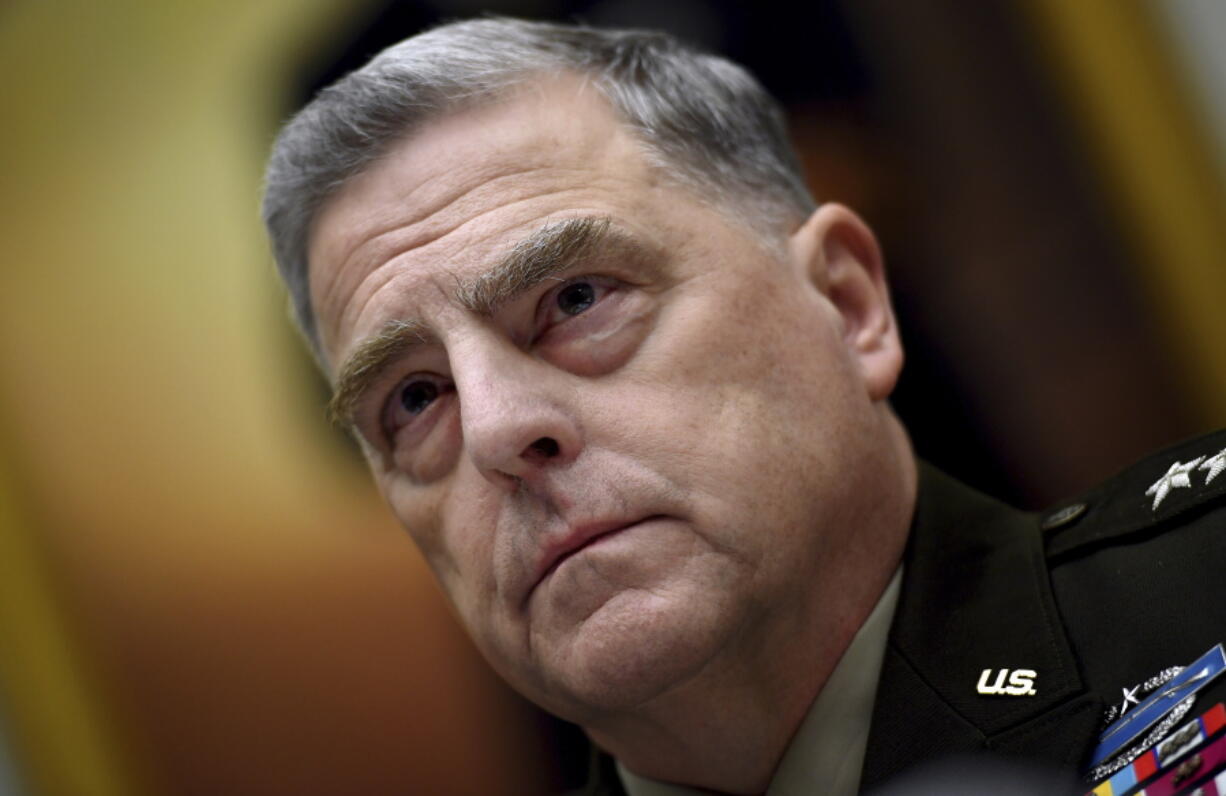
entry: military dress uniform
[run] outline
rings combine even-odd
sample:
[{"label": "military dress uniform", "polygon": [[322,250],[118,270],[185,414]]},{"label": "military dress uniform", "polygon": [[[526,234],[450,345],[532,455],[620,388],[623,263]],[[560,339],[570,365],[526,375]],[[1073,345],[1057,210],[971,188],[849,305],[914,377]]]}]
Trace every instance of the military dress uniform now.
[{"label": "military dress uniform", "polygon": [[[1102,796],[1192,794],[1226,796],[1226,651],[1226,598],[1221,587],[1226,577],[1226,434],[1226,430],[1158,452],[1093,490],[1044,514],[1023,513],[982,495],[922,463],[916,510],[904,559],[904,575],[887,642],[864,758],[862,792],[902,793],[923,791],[924,771],[938,760],[977,761],[983,752],[1068,776],[1058,787],[1067,792]],[[611,760],[597,753],[585,794],[617,794],[622,792]]]}]

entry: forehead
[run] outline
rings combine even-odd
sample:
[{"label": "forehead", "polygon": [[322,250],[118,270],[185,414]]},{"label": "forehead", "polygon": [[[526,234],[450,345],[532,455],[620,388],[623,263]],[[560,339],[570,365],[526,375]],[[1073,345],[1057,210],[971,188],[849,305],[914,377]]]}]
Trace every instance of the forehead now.
[{"label": "forehead", "polygon": [[393,304],[429,293],[445,292],[455,277],[474,272],[511,247],[519,237],[554,219],[581,214],[609,215],[623,220],[641,214],[656,182],[637,143],[619,122],[599,91],[577,78],[559,78],[530,85],[491,105],[456,112],[431,122],[393,147],[380,161],[347,184],[323,206],[313,225],[309,248],[311,292],[326,356],[334,364],[350,340],[382,322]]}]

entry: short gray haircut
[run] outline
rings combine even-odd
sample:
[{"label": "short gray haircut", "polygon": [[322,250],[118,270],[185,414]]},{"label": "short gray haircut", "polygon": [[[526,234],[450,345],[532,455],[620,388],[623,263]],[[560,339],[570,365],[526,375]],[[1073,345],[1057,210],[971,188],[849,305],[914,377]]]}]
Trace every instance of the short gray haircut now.
[{"label": "short gray haircut", "polygon": [[622,122],[635,134],[652,165],[770,238],[779,238],[800,224],[815,208],[789,140],[781,108],[747,71],[728,60],[693,50],[665,33],[640,30],[617,30],[499,18],[486,18],[445,24],[389,47],[364,66],[324,89],[284,127],[275,142],[266,174],[263,214],[277,266],[287,286],[298,323],[322,365],[321,343],[309,290],[307,248],[313,217],[329,197],[412,131],[440,115],[491,100],[510,89],[546,75],[572,73],[589,79],[605,96]]}]

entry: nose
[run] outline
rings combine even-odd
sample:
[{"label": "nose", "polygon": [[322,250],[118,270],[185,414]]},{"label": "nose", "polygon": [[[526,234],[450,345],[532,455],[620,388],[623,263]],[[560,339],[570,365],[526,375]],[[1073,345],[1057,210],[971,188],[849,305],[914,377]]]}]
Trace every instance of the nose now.
[{"label": "nose", "polygon": [[548,471],[573,460],[582,446],[582,433],[569,397],[574,388],[566,373],[509,345],[470,347],[452,354],[452,375],[459,398],[461,426],[466,454],[485,478],[501,488],[512,491],[522,482],[529,483]]}]

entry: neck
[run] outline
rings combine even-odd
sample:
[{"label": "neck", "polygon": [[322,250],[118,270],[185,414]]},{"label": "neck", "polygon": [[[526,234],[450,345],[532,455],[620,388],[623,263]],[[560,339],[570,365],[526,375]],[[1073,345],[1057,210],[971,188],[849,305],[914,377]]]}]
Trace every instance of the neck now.
[{"label": "neck", "polygon": [[774,609],[728,645],[728,655],[715,656],[701,672],[633,711],[606,717],[584,727],[592,740],[633,771],[645,777],[730,794],[763,794],[805,715],[888,584],[901,559],[915,502],[916,469],[905,434],[894,420],[897,454],[891,474],[897,490],[876,489],[845,537],[853,541],[818,570],[832,576],[811,578],[812,587],[788,609]]},{"label": "neck", "polygon": [[[747,794],[762,793],[813,697],[796,684],[757,681],[745,689],[731,685],[717,688],[696,679],[654,701],[650,708],[587,729],[591,738],[631,770],[650,778],[724,793]],[[713,671],[707,677],[742,684],[746,680],[729,672],[717,677]]]}]

